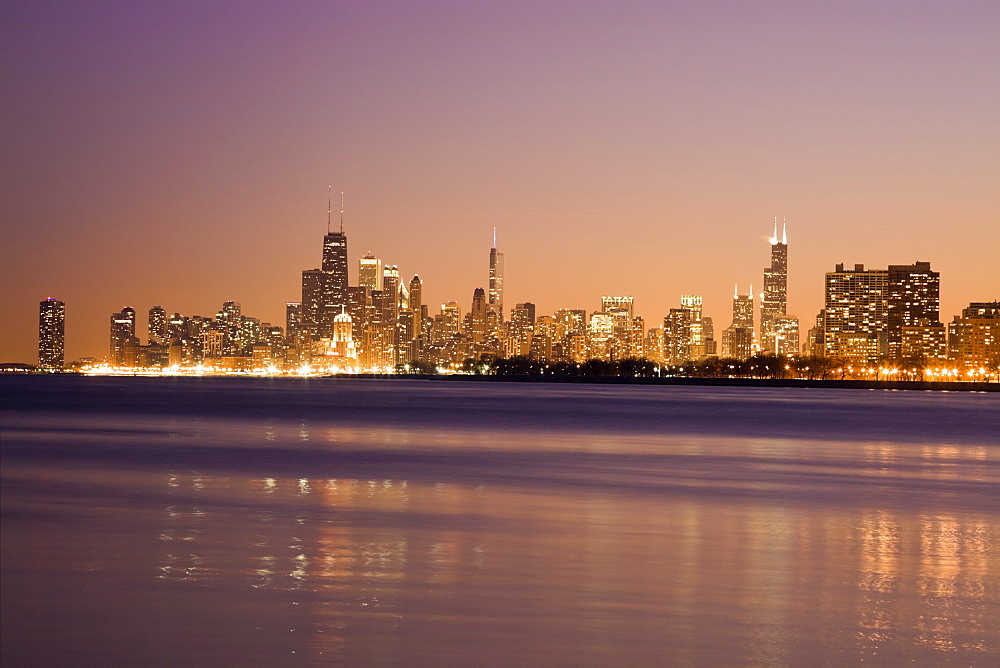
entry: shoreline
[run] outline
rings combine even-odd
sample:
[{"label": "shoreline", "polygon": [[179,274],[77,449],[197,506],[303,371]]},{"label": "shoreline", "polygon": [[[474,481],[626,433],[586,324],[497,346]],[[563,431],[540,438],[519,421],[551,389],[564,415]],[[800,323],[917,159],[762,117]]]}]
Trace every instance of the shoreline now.
[{"label": "shoreline", "polygon": [[[718,387],[731,387],[827,389],[847,389],[961,392],[1000,392],[1000,383],[977,381],[894,381],[854,380],[718,378],[590,376],[494,375],[454,374],[332,374],[310,377],[314,379],[417,380],[444,382],[474,382],[639,385]],[[19,378],[62,377],[127,378],[153,378],[160,379],[201,378],[235,379],[266,378],[270,380],[285,378],[305,378],[297,376],[256,376],[247,374],[205,375],[149,375],[141,374],[119,375],[91,375],[76,373],[42,374],[36,373],[0,373],[0,377]]]},{"label": "shoreline", "polygon": [[748,387],[802,388],[813,389],[859,389],[884,390],[993,392],[1000,392],[1000,383],[956,381],[900,381],[792,379],[702,378],[674,377],[639,377],[635,378],[612,376],[608,377],[594,376],[545,376],[537,375],[507,376],[452,374],[448,375],[430,374],[355,374],[348,376],[326,376],[327,378],[402,379],[442,381],[456,381],[605,384],[687,386]]}]

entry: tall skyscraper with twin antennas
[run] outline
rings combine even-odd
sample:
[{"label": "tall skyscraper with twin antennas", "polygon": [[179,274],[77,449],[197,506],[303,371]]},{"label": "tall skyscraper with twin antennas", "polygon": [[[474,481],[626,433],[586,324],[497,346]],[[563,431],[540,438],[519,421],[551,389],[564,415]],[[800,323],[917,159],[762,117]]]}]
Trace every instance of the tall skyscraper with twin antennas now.
[{"label": "tall skyscraper with twin antennas", "polygon": [[786,314],[787,306],[787,240],[785,223],[783,221],[781,237],[778,237],[777,220],[775,216],[774,233],[770,240],[771,248],[771,266],[764,271],[764,289],[761,301],[761,315],[760,332],[761,346],[763,350],[777,353],[781,352],[776,340],[776,325],[775,321],[777,316]]},{"label": "tall skyscraper with twin antennas", "polygon": [[347,304],[348,274],[347,240],[344,230],[344,209],[342,192],[339,230],[335,232],[332,226],[332,187],[328,193],[328,211],[327,232],[324,238],[321,269],[303,270],[302,287],[301,330],[311,336],[332,337],[332,320]]},{"label": "tall skyscraper with twin antennas", "polygon": [[343,194],[341,192],[341,206],[339,224],[339,231],[332,231],[332,202],[328,196],[328,228],[324,240],[322,264],[322,270],[328,275],[327,288],[327,302],[326,307],[339,313],[341,306],[346,305],[346,290],[348,286],[348,269],[347,240],[344,230],[344,217]]}]

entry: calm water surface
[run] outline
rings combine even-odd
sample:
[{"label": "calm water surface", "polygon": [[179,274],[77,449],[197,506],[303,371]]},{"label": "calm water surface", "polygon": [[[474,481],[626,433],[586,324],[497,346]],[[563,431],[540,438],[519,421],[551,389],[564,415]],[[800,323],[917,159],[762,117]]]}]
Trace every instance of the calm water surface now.
[{"label": "calm water surface", "polygon": [[875,664],[997,665],[1000,660],[1000,394],[741,388],[706,388],[313,379],[2,377],[2,648],[4,665],[254,665],[387,664],[454,665],[814,665]]}]

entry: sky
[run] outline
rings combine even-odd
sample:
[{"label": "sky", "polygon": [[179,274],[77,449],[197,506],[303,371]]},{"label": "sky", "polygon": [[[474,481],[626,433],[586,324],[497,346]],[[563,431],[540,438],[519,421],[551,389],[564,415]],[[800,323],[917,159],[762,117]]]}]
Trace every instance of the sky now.
[{"label": "sky", "polygon": [[941,319],[948,322],[970,301],[1000,300],[1000,2],[978,2],[538,2],[56,2],[7,0],[0,9],[2,107],[0,177],[0,361],[37,362],[38,302],[50,296],[66,302],[66,359],[107,356],[109,314],[131,305],[141,316],[155,304],[172,313],[211,316],[228,300],[241,301],[243,313],[283,326],[285,302],[300,300],[301,270],[319,267],[329,188],[345,194],[345,223],[353,284],[359,259],[370,251],[408,278],[418,273],[432,314],[448,299],[468,310],[475,287],[486,287],[493,227],[506,262],[505,305],[531,301],[540,315],[562,308],[599,309],[601,295],[630,295],[651,328],[685,295],[700,294],[718,332],[730,324],[733,286],[760,292],[774,216],[788,221],[790,310],[807,330],[823,304],[823,275],[838,263],[876,267],[927,260],[941,275]]}]

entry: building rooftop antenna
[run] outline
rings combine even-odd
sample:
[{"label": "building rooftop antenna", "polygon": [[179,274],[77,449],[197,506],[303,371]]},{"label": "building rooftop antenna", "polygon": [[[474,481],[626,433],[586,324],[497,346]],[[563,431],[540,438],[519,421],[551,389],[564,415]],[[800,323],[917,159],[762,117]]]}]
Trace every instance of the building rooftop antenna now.
[{"label": "building rooftop antenna", "polygon": [[332,186],[328,186],[328,217],[327,234],[331,233],[332,207]]},{"label": "building rooftop antenna", "polygon": [[344,193],[342,190],[341,195],[341,199],[340,222],[340,233],[343,234],[344,232]]}]

